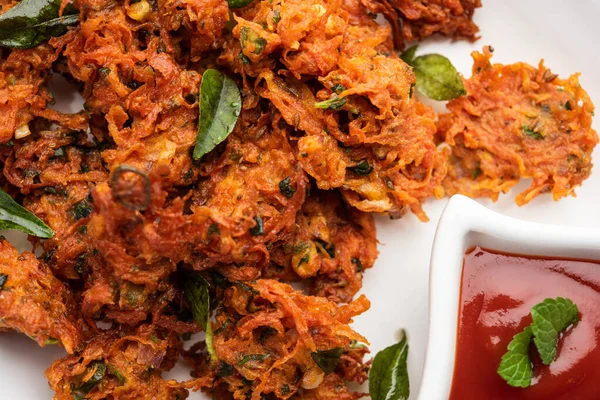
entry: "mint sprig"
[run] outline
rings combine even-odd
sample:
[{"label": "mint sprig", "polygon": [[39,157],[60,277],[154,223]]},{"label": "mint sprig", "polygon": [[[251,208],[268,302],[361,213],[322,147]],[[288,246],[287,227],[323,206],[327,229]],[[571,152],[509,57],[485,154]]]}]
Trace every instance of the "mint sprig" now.
[{"label": "mint sprig", "polygon": [[533,334],[531,326],[527,326],[522,332],[514,336],[512,341],[508,345],[508,352],[504,354],[497,372],[510,386],[524,388],[530,386],[533,372],[531,361],[529,357],[529,349]]},{"label": "mint sprig", "polygon": [[578,320],[578,307],[569,299],[559,297],[555,299],[546,299],[532,308],[531,313],[533,321],[531,326],[534,337],[534,342],[542,360],[545,365],[549,365],[556,357],[557,346],[560,333]]},{"label": "mint sprig", "polygon": [[497,373],[511,386],[524,388],[530,386],[533,374],[533,368],[528,354],[532,339],[544,364],[548,365],[552,363],[556,356],[559,334],[578,321],[579,313],[577,306],[569,299],[559,297],[555,299],[548,298],[533,307],[531,311],[533,323],[525,328],[522,332],[514,336],[501,360]]}]

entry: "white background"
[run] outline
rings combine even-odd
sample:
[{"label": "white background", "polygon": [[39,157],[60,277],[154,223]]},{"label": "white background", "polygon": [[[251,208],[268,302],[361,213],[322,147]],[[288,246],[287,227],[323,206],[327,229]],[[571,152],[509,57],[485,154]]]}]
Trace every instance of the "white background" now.
[{"label": "white background", "polygon": [[[600,0],[484,0],[484,6],[475,13],[475,20],[481,29],[481,39],[474,44],[439,40],[423,44],[419,53],[437,52],[449,57],[460,72],[470,77],[471,60],[470,52],[489,44],[495,48],[493,61],[504,63],[523,61],[536,65],[540,58],[545,58],[547,67],[564,77],[575,72],[582,72],[581,82],[595,104],[600,105]],[[372,307],[366,314],[356,319],[355,328],[370,340],[373,354],[395,342],[400,328],[407,329],[410,343],[409,369],[414,398],[421,378],[428,328],[428,264],[435,228],[446,201],[429,201],[424,208],[432,220],[428,223],[421,223],[412,215],[393,222],[383,217],[377,218],[380,256],[374,268],[366,272],[363,291],[372,302]],[[0,399],[50,399],[52,394],[43,375],[45,370],[62,352],[56,348],[40,348],[23,334],[0,334]],[[513,203],[515,194],[527,186],[526,181],[496,203],[482,201],[486,206],[510,216],[528,220],[567,225],[597,227],[600,221],[600,171],[595,171],[583,187],[577,190],[577,198],[568,198],[556,203],[548,196],[538,198],[521,209]],[[11,240],[23,243],[24,236],[11,234]],[[72,102],[64,111],[77,111],[76,102]],[[594,158],[599,164],[600,150],[596,150]],[[191,394],[190,399],[203,398],[201,394]],[[184,373],[176,375],[184,380],[188,376]],[[63,97],[62,102],[73,99]],[[595,122],[596,129],[600,129],[600,125]]]}]

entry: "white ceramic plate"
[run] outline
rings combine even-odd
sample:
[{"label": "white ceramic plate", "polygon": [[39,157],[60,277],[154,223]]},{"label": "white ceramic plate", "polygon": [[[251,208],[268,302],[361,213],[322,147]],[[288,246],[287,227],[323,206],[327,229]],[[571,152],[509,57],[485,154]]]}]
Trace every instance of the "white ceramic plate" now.
[{"label": "white ceramic plate", "polygon": [[[600,105],[600,53],[597,49],[600,30],[600,0],[484,0],[484,7],[476,11],[475,20],[481,29],[481,39],[475,44],[440,40],[421,45],[421,52],[437,52],[448,56],[461,72],[470,77],[471,63],[470,52],[490,43],[495,48],[494,61],[505,63],[524,61],[537,65],[540,58],[545,58],[547,66],[562,77],[577,71],[582,72],[581,82],[596,105]],[[432,221],[424,225],[411,215],[397,222],[382,217],[377,220],[380,256],[375,268],[366,273],[363,291],[372,302],[371,311],[356,319],[355,328],[370,340],[373,354],[395,342],[400,328],[406,328],[410,341],[409,370],[414,399],[421,380],[428,329],[428,271],[430,251],[437,222],[446,201],[430,201],[425,208]],[[61,354],[61,350],[50,348],[41,349],[32,341],[22,335],[3,333],[0,337],[0,399],[50,399],[52,395],[43,376],[46,367]],[[513,204],[515,194],[527,184],[523,184],[494,204],[485,200],[481,203],[501,213],[526,220],[584,227],[595,227],[600,221],[600,172],[596,171],[577,193],[579,197],[566,199],[556,204],[547,195],[537,199],[523,209]],[[600,148],[594,153],[594,159],[600,165]],[[17,238],[25,244],[21,235],[10,235],[12,241]],[[78,110],[74,102],[66,107],[72,111]],[[190,399],[201,399],[202,395],[192,394]],[[600,124],[595,122],[596,129],[600,129]]]}]

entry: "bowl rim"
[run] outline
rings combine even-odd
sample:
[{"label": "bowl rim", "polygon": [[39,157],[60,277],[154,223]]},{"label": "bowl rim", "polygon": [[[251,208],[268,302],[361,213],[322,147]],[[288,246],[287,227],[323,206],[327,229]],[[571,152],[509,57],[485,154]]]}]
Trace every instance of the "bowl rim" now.
[{"label": "bowl rim", "polygon": [[474,200],[461,195],[455,195],[450,200],[443,212],[438,224],[431,253],[429,276],[429,331],[422,379],[417,400],[447,400],[449,396],[453,377],[458,323],[463,261],[466,250],[478,245],[487,249],[516,254],[590,260],[600,261],[600,229],[562,226],[525,221],[503,215],[488,209]]}]

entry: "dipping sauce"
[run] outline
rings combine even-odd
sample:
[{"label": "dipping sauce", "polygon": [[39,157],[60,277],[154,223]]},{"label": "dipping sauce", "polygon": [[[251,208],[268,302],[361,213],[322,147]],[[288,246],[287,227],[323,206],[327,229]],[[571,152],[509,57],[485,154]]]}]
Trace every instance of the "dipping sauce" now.
[{"label": "dipping sauce", "polygon": [[[465,256],[463,271],[456,358],[450,400],[593,400],[600,399],[600,263],[573,260],[537,258],[496,253],[476,247]],[[543,365],[533,344],[530,353],[533,364],[533,374],[532,386],[525,388],[512,388],[496,372],[509,343],[513,337],[531,323],[530,311],[533,306],[547,298],[565,297],[570,299],[579,307],[580,321],[560,336],[556,360],[548,366]]]}]

